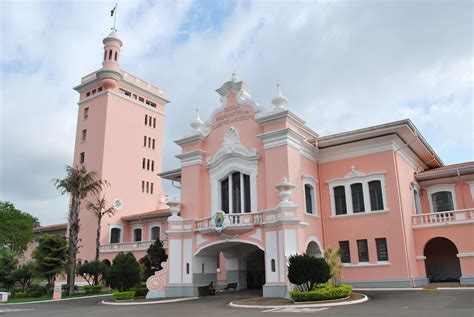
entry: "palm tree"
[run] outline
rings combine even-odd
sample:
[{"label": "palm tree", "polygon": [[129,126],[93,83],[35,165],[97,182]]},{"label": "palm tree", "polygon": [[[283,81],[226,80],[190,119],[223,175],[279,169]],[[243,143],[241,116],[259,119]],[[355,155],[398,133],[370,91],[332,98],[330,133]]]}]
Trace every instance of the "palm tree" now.
[{"label": "palm tree", "polygon": [[70,203],[68,217],[69,231],[67,273],[68,294],[73,294],[74,290],[76,266],[76,260],[78,248],[79,217],[81,201],[90,194],[99,194],[103,187],[109,183],[105,180],[97,179],[97,174],[93,171],[87,171],[85,167],[73,166],[75,167],[66,166],[66,177],[62,179],[55,179],[53,180],[56,187],[61,194],[70,194]]},{"label": "palm tree", "polygon": [[100,236],[101,230],[101,220],[103,216],[107,215],[110,217],[115,214],[116,210],[113,205],[112,207],[106,208],[106,202],[105,197],[101,196],[103,197],[96,199],[95,203],[88,201],[87,204],[87,209],[95,214],[97,218],[97,227],[96,242],[96,246],[95,261],[99,261]]}]

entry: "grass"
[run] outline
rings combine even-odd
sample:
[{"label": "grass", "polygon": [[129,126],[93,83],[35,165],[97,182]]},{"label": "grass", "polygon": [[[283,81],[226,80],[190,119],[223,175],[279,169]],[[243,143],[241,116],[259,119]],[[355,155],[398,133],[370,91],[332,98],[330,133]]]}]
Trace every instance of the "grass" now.
[{"label": "grass", "polygon": [[[39,297],[19,298],[13,298],[9,297],[8,301],[2,304],[22,303],[25,302],[36,302],[40,301],[51,300],[53,296],[50,295],[46,296]],[[105,291],[97,294],[92,294],[78,293],[71,295],[64,295],[63,294],[62,299],[71,298],[77,298],[94,296],[99,295],[103,295],[112,294],[112,292],[110,291]]]}]

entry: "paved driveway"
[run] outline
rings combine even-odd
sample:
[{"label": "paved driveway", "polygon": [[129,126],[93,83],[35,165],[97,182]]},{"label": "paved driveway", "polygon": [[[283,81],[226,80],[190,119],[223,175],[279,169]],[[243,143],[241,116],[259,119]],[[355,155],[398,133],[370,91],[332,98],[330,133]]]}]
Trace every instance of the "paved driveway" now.
[{"label": "paved driveway", "polygon": [[346,316],[365,317],[376,316],[457,317],[474,317],[474,290],[450,290],[446,291],[370,291],[363,292],[370,297],[369,301],[361,304],[323,309],[305,310],[278,310],[240,309],[227,307],[227,303],[231,300],[239,298],[246,298],[254,294],[247,292],[238,292],[219,295],[186,302],[155,305],[125,306],[113,306],[103,305],[99,303],[101,299],[86,299],[49,303],[41,303],[21,305],[0,305],[0,314],[15,317],[54,317],[58,316],[65,317],[84,317],[88,316],[115,317],[149,316],[178,317],[184,316],[195,317],[217,317],[264,316],[268,317],[303,316],[310,314],[317,317],[322,316]]}]

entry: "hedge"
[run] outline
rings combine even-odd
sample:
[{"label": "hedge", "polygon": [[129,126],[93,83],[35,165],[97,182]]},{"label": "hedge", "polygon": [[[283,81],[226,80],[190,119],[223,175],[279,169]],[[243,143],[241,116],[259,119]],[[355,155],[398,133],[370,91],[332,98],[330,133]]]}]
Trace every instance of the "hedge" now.
[{"label": "hedge", "polygon": [[140,287],[138,288],[131,288],[130,291],[135,291],[135,297],[142,297],[147,295],[148,291],[147,287]]},{"label": "hedge", "polygon": [[291,291],[290,294],[291,298],[296,302],[316,301],[327,300],[342,298],[346,297],[350,295],[352,291],[352,286],[344,284],[339,284],[334,287],[331,283],[325,283],[323,284],[319,284],[310,291]]},{"label": "hedge", "polygon": [[116,300],[124,300],[133,299],[135,296],[135,291],[125,291],[123,292],[114,292],[113,294],[113,298]]},{"label": "hedge", "polygon": [[20,298],[25,298],[29,297],[27,293],[21,292],[17,292],[11,297]]},{"label": "hedge", "polygon": [[97,294],[102,292],[103,285],[95,285],[89,286],[91,285],[87,285],[83,287],[85,288],[84,289],[86,294]]}]

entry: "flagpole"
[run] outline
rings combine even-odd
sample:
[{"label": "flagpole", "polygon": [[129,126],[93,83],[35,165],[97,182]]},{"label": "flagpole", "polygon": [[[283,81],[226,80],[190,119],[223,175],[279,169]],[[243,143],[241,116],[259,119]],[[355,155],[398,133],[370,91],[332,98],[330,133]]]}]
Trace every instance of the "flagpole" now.
[{"label": "flagpole", "polygon": [[117,2],[114,9],[114,20],[113,29],[111,30],[116,31],[117,31],[116,28],[116,24],[117,8]]}]

